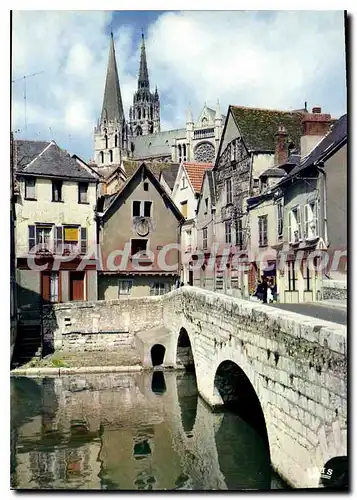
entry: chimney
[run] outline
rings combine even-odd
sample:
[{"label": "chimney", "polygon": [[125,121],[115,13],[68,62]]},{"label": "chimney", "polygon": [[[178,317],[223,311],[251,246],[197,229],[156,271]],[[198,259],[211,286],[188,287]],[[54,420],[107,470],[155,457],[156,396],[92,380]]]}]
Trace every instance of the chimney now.
[{"label": "chimney", "polygon": [[323,137],[330,131],[331,119],[331,114],[321,114],[321,106],[314,106],[311,113],[306,113],[303,117],[302,121],[303,125],[303,135],[300,140],[301,152],[301,158],[302,158],[309,154],[312,150]]},{"label": "chimney", "polygon": [[285,163],[288,157],[287,136],[288,135],[286,130],[283,126],[279,126],[278,130],[275,135],[276,138],[275,147],[274,166],[277,166],[281,164]]}]

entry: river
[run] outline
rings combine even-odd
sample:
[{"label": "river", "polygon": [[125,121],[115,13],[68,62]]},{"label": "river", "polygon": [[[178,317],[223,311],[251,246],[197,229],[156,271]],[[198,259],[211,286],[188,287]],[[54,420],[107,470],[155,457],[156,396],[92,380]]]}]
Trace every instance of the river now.
[{"label": "river", "polygon": [[119,490],[252,490],[282,489],[287,488],[272,471],[269,462],[269,451],[260,435],[237,415],[228,411],[214,413],[198,396],[195,375],[187,372],[166,372],[157,371],[126,374],[100,374],[37,378],[11,377],[11,486],[16,489]]}]

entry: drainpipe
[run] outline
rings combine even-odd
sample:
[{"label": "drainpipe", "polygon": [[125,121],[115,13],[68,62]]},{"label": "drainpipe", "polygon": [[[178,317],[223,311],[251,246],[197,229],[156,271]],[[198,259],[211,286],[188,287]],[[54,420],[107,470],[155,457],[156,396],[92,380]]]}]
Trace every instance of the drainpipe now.
[{"label": "drainpipe", "polygon": [[327,221],[327,209],[326,182],[326,173],[324,169],[320,166],[316,165],[317,170],[321,173],[323,174],[323,207],[324,215],[323,213],[324,233],[324,237],[325,243],[328,248],[329,244],[328,240]]}]

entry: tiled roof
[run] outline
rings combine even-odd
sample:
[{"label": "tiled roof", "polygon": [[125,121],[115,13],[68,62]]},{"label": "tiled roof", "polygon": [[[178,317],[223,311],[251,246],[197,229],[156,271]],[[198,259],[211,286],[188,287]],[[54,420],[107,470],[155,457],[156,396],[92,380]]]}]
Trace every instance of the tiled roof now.
[{"label": "tiled roof", "polygon": [[203,178],[205,170],[213,168],[213,164],[209,163],[204,163],[184,162],[183,165],[186,171],[192,186],[195,192],[200,192]]},{"label": "tiled roof", "polygon": [[276,168],[269,168],[263,172],[260,176],[261,177],[282,177],[287,174],[286,173],[282,168],[274,167]]},{"label": "tiled roof", "polygon": [[98,178],[85,167],[80,165],[69,153],[59,148],[57,144],[53,141],[49,142],[37,141],[28,141],[16,140],[15,144],[17,148],[17,156],[21,166],[18,165],[18,172],[24,174],[38,175],[61,178],[81,179],[95,182]]},{"label": "tiled roof", "polygon": [[236,106],[230,106],[231,111],[241,133],[244,142],[249,151],[265,151],[274,152],[276,140],[275,135],[280,125],[284,127],[288,134],[288,140],[293,143],[296,149],[300,150],[300,138],[303,134],[303,127],[302,122],[305,112],[295,111],[284,111]]}]

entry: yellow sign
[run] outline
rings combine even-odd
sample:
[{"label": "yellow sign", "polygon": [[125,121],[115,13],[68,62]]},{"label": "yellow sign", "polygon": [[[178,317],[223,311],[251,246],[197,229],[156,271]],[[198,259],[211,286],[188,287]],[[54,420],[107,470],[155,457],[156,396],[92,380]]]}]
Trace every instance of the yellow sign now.
[{"label": "yellow sign", "polygon": [[64,228],[64,241],[71,242],[78,242],[78,228]]}]

